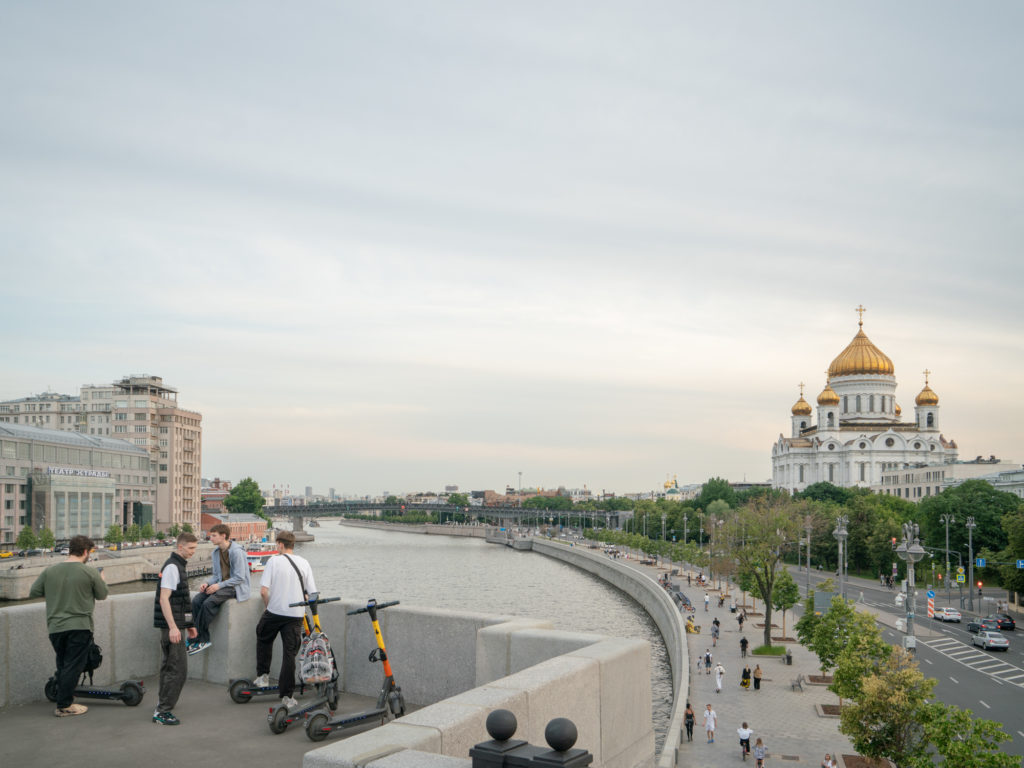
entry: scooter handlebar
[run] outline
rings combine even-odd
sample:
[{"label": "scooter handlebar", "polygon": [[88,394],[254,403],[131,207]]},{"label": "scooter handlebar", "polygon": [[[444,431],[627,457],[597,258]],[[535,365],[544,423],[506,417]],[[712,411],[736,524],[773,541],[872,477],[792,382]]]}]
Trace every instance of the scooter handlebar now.
[{"label": "scooter handlebar", "polygon": [[401,604],[399,600],[381,603],[376,603],[372,598],[367,606],[347,612],[347,615],[353,615],[369,611],[372,608],[378,610]]},{"label": "scooter handlebar", "polygon": [[289,604],[289,607],[293,607],[312,606],[330,602],[339,601],[341,597],[320,598],[316,593],[307,600]]}]

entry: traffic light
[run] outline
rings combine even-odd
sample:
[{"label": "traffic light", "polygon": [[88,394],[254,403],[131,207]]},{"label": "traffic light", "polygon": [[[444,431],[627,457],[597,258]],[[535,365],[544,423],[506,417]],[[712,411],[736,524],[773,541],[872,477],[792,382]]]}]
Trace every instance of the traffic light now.
[{"label": "traffic light", "polygon": [[977,583],[978,588],[981,589],[983,585],[983,583],[980,579]]},{"label": "traffic light", "polygon": [[943,578],[942,574],[940,573],[937,574],[937,579],[941,582]]}]

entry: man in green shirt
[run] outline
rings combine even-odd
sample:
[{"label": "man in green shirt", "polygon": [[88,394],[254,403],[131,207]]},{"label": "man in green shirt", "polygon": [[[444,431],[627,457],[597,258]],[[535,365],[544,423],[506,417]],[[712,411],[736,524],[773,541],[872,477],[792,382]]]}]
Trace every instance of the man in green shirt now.
[{"label": "man in green shirt", "polygon": [[36,580],[30,589],[30,597],[45,597],[47,624],[50,641],[56,653],[57,705],[55,716],[60,717],[84,714],[88,707],[73,702],[73,692],[87,661],[88,653],[93,641],[93,612],[95,601],[106,599],[109,590],[99,570],[85,565],[96,546],[88,536],[79,535],[72,538],[69,544],[69,554],[65,562],[47,568]]}]

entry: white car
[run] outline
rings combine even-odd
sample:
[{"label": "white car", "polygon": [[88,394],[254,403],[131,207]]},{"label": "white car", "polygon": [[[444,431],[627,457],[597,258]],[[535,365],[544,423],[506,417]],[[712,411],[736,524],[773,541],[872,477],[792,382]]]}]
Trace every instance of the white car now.
[{"label": "white car", "polygon": [[956,609],[949,607],[941,607],[935,610],[934,617],[936,619],[945,622],[955,622],[960,623],[962,619],[961,613]]},{"label": "white car", "polygon": [[973,638],[973,644],[980,646],[986,649],[1003,650],[1008,652],[1010,643],[1000,632],[984,631],[979,631]]}]

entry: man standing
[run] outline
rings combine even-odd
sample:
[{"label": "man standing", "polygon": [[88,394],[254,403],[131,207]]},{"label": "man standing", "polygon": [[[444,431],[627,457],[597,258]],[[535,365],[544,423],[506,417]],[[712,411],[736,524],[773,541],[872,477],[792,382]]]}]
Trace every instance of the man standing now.
[{"label": "man standing", "polygon": [[715,667],[716,689],[716,693],[720,693],[722,689],[723,679],[725,671],[720,661]]},{"label": "man standing", "polygon": [[281,704],[290,710],[298,709],[298,704],[293,697],[295,685],[295,658],[301,644],[303,607],[291,607],[292,603],[302,602],[309,595],[317,591],[310,565],[305,559],[293,553],[295,538],[291,531],[277,532],[276,541],[281,554],[270,558],[264,570],[261,582],[261,593],[266,609],[256,628],[257,644],[257,678],[252,682],[256,687],[270,686],[269,675],[274,640],[280,634],[283,648],[278,682]]},{"label": "man standing", "polygon": [[190,593],[186,570],[187,560],[193,556],[197,547],[197,538],[193,533],[183,532],[177,538],[176,549],[162,566],[154,603],[154,626],[161,630],[160,637],[162,656],[162,662],[160,670],[158,703],[152,719],[157,723],[165,725],[179,725],[180,721],[172,711],[177,702],[187,677],[187,653],[185,639],[182,635],[182,629],[186,629],[189,638],[195,638],[196,632],[189,613],[191,609]]},{"label": "man standing", "polygon": [[245,550],[238,544],[230,540],[230,529],[226,524],[220,523],[210,528],[209,539],[216,547],[212,556],[212,577],[199,586],[199,592],[192,600],[192,612],[197,634],[195,640],[188,644],[188,654],[192,655],[211,647],[209,626],[223,603],[232,598],[236,598],[238,602],[244,602],[250,598],[250,578]]},{"label": "man standing", "polygon": [[710,703],[706,705],[706,710],[704,714],[704,725],[707,737],[707,743],[714,743],[714,735],[717,723],[717,713],[712,709],[712,705]]},{"label": "man standing", "polygon": [[50,641],[56,653],[57,707],[54,715],[61,717],[84,714],[88,707],[73,702],[73,693],[77,682],[86,664],[93,641],[93,613],[95,600],[104,600],[108,594],[108,589],[99,571],[86,565],[89,557],[95,548],[94,542],[83,534],[70,539],[69,554],[65,562],[49,567],[36,579],[30,590],[30,598],[45,597],[47,625]]}]

